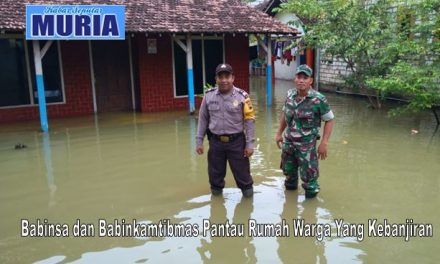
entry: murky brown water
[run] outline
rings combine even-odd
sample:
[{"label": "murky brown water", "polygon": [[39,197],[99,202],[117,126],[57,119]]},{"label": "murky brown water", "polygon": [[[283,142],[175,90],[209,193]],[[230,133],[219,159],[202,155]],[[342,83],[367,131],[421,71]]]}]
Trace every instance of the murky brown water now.
[{"label": "murky brown water", "polygon": [[[229,172],[224,197],[211,197],[207,180],[206,156],[199,156],[194,153],[197,121],[184,111],[156,114],[104,114],[97,117],[88,117],[50,120],[50,134],[45,136],[37,132],[38,122],[0,125],[0,263],[204,263],[436,263],[439,258],[440,239],[436,231],[440,224],[438,213],[440,202],[440,132],[434,133],[434,118],[428,113],[394,119],[387,118],[385,110],[377,111],[367,108],[365,99],[327,94],[337,119],[329,147],[329,159],[320,163],[321,173],[320,182],[322,189],[317,199],[305,200],[303,190],[288,192],[284,191],[282,174],[279,169],[280,153],[273,140],[284,95],[292,83],[277,81],[275,94],[276,102],[270,110],[266,108],[262,79],[252,79],[252,98],[258,112],[256,152],[251,161],[256,193],[253,199],[243,199]],[[174,238],[170,237],[152,238],[139,237],[117,238],[98,237],[98,219],[136,221],[146,224],[168,219],[173,223],[197,224],[201,227],[205,218],[214,223],[247,223],[250,218],[259,223],[279,223],[284,218],[291,228],[293,218],[303,218],[308,223],[331,224],[333,235],[320,241],[315,238],[294,237],[291,229],[290,237],[253,237],[246,234],[240,238],[203,236]],[[412,238],[406,243],[403,238],[368,238],[366,229],[364,239],[360,242],[354,237],[336,237],[334,219],[342,219],[347,223],[368,224],[368,219],[377,218],[379,222],[405,223],[406,218],[418,223],[431,223],[434,227],[434,238]],[[41,238],[20,237],[21,219],[32,221],[47,219],[51,223],[67,223],[70,227],[78,220],[95,225],[95,237]],[[19,142],[26,144],[28,149],[14,150],[14,145]],[[411,135],[411,129],[419,130],[419,134]]]}]

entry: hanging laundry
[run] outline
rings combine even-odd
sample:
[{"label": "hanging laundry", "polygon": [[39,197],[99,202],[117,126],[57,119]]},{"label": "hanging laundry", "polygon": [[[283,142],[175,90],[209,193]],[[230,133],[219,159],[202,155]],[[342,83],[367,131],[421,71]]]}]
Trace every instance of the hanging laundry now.
[{"label": "hanging laundry", "polygon": [[[293,59],[293,57],[291,53],[291,49],[286,49],[283,53],[283,57],[287,62],[287,66],[290,66],[290,63]],[[288,48],[291,43],[290,42],[286,42],[284,46]]]},{"label": "hanging laundry", "polygon": [[277,42],[277,54],[276,52],[277,56],[277,59],[281,59],[282,57],[283,46],[283,42]]},{"label": "hanging laundry", "polygon": [[298,49],[299,48],[295,47],[291,49],[291,54],[293,58],[293,61],[296,61],[296,58],[297,54],[296,54],[298,50]]},{"label": "hanging laundry", "polygon": [[272,44],[272,48],[271,46],[272,50],[272,56],[275,56],[276,58],[277,54],[277,48],[278,46],[276,41],[273,41]]}]

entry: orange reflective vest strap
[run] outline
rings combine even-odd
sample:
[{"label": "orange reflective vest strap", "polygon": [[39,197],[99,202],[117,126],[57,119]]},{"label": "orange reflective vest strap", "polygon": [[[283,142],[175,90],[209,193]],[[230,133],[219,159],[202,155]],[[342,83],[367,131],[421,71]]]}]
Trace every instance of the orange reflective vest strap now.
[{"label": "orange reflective vest strap", "polygon": [[241,89],[238,89],[239,93],[245,98],[243,105],[243,112],[244,120],[255,120],[255,112],[253,107],[249,96],[248,93]]},{"label": "orange reflective vest strap", "polygon": [[254,120],[255,118],[255,112],[250,99],[251,98],[247,97],[244,102],[243,109],[244,119],[247,120]]}]

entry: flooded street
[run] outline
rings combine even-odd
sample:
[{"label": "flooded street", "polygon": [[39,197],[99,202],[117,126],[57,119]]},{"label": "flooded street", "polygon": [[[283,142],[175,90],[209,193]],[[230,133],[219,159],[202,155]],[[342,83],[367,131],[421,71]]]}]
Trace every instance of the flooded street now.
[{"label": "flooded street", "polygon": [[[337,118],[329,144],[329,158],[320,163],[320,192],[317,199],[305,199],[303,190],[285,192],[283,184],[284,178],[279,167],[281,153],[273,140],[287,89],[294,87],[291,82],[277,80],[274,93],[275,101],[271,109],[265,106],[264,80],[254,77],[251,81],[251,97],[257,112],[255,153],[251,160],[251,170],[255,183],[255,196],[250,199],[242,199],[241,191],[236,188],[229,168],[223,197],[211,197],[208,181],[206,154],[200,156],[195,153],[197,119],[184,111],[148,114],[136,113],[111,113],[85,117],[58,119],[49,119],[50,132],[47,136],[38,132],[38,121],[0,125],[0,263],[172,263],[177,262],[192,263],[434,263],[438,260],[440,239],[437,231],[440,226],[438,210],[440,203],[440,130],[435,134],[435,120],[430,112],[392,119],[387,117],[388,104],[380,111],[368,108],[366,99],[327,93],[327,98]],[[246,234],[242,237],[211,237],[202,233],[194,237],[99,237],[98,229],[100,218],[112,224],[115,219],[128,222],[155,223],[168,218],[174,224],[197,224],[202,227],[206,218],[213,223],[243,223],[247,226],[250,218],[259,223],[280,223],[284,218],[291,229],[288,237],[257,237]],[[94,237],[21,237],[21,219],[27,219],[31,223],[47,219],[49,223],[65,223],[71,228],[79,218],[81,223],[92,223],[95,227]],[[412,237],[407,243],[404,237],[368,237],[368,219],[377,219],[377,223],[404,223],[409,218],[416,223],[433,224],[434,237]],[[332,237],[323,237],[293,237],[292,219],[302,218],[307,223],[318,223],[331,225]],[[364,236],[339,237],[334,235],[336,231],[335,219],[343,219],[345,223],[364,224]],[[13,149],[16,143],[26,144],[28,148],[17,150]]]}]

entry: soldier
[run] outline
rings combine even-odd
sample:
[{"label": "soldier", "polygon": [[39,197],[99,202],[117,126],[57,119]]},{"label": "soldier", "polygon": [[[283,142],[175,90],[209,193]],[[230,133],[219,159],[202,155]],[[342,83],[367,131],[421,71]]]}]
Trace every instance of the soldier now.
[{"label": "soldier", "polygon": [[209,141],[208,162],[208,168],[209,180],[211,187],[211,191],[213,195],[221,195],[225,185],[226,163],[228,161],[237,186],[241,189],[244,196],[249,197],[253,195],[253,181],[250,172],[250,167],[249,158],[253,153],[255,122],[255,117],[253,108],[249,97],[247,93],[233,85],[234,80],[233,69],[229,64],[219,64],[216,69],[216,81],[217,87],[206,91],[200,108],[198,124],[198,130],[196,138],[197,142],[196,152],[200,155],[204,153],[203,140],[206,133]]},{"label": "soldier", "polygon": [[[318,159],[324,160],[327,156],[327,146],[334,122],[334,115],[327,102],[325,96],[311,88],[313,81],[312,75],[313,73],[312,69],[306,65],[300,65],[297,69],[295,79],[296,89],[289,89],[286,100],[280,116],[280,121],[279,128],[275,136],[275,140],[279,148],[282,148],[281,163],[281,168],[286,177],[285,182],[286,189],[291,190],[297,189],[298,185],[298,169],[303,182],[302,186],[305,190],[306,198],[312,198],[316,196],[319,191],[319,185],[317,180],[319,175],[318,164]],[[316,151],[316,142],[319,138],[319,130],[321,126],[321,121],[325,122],[322,140]]]}]

